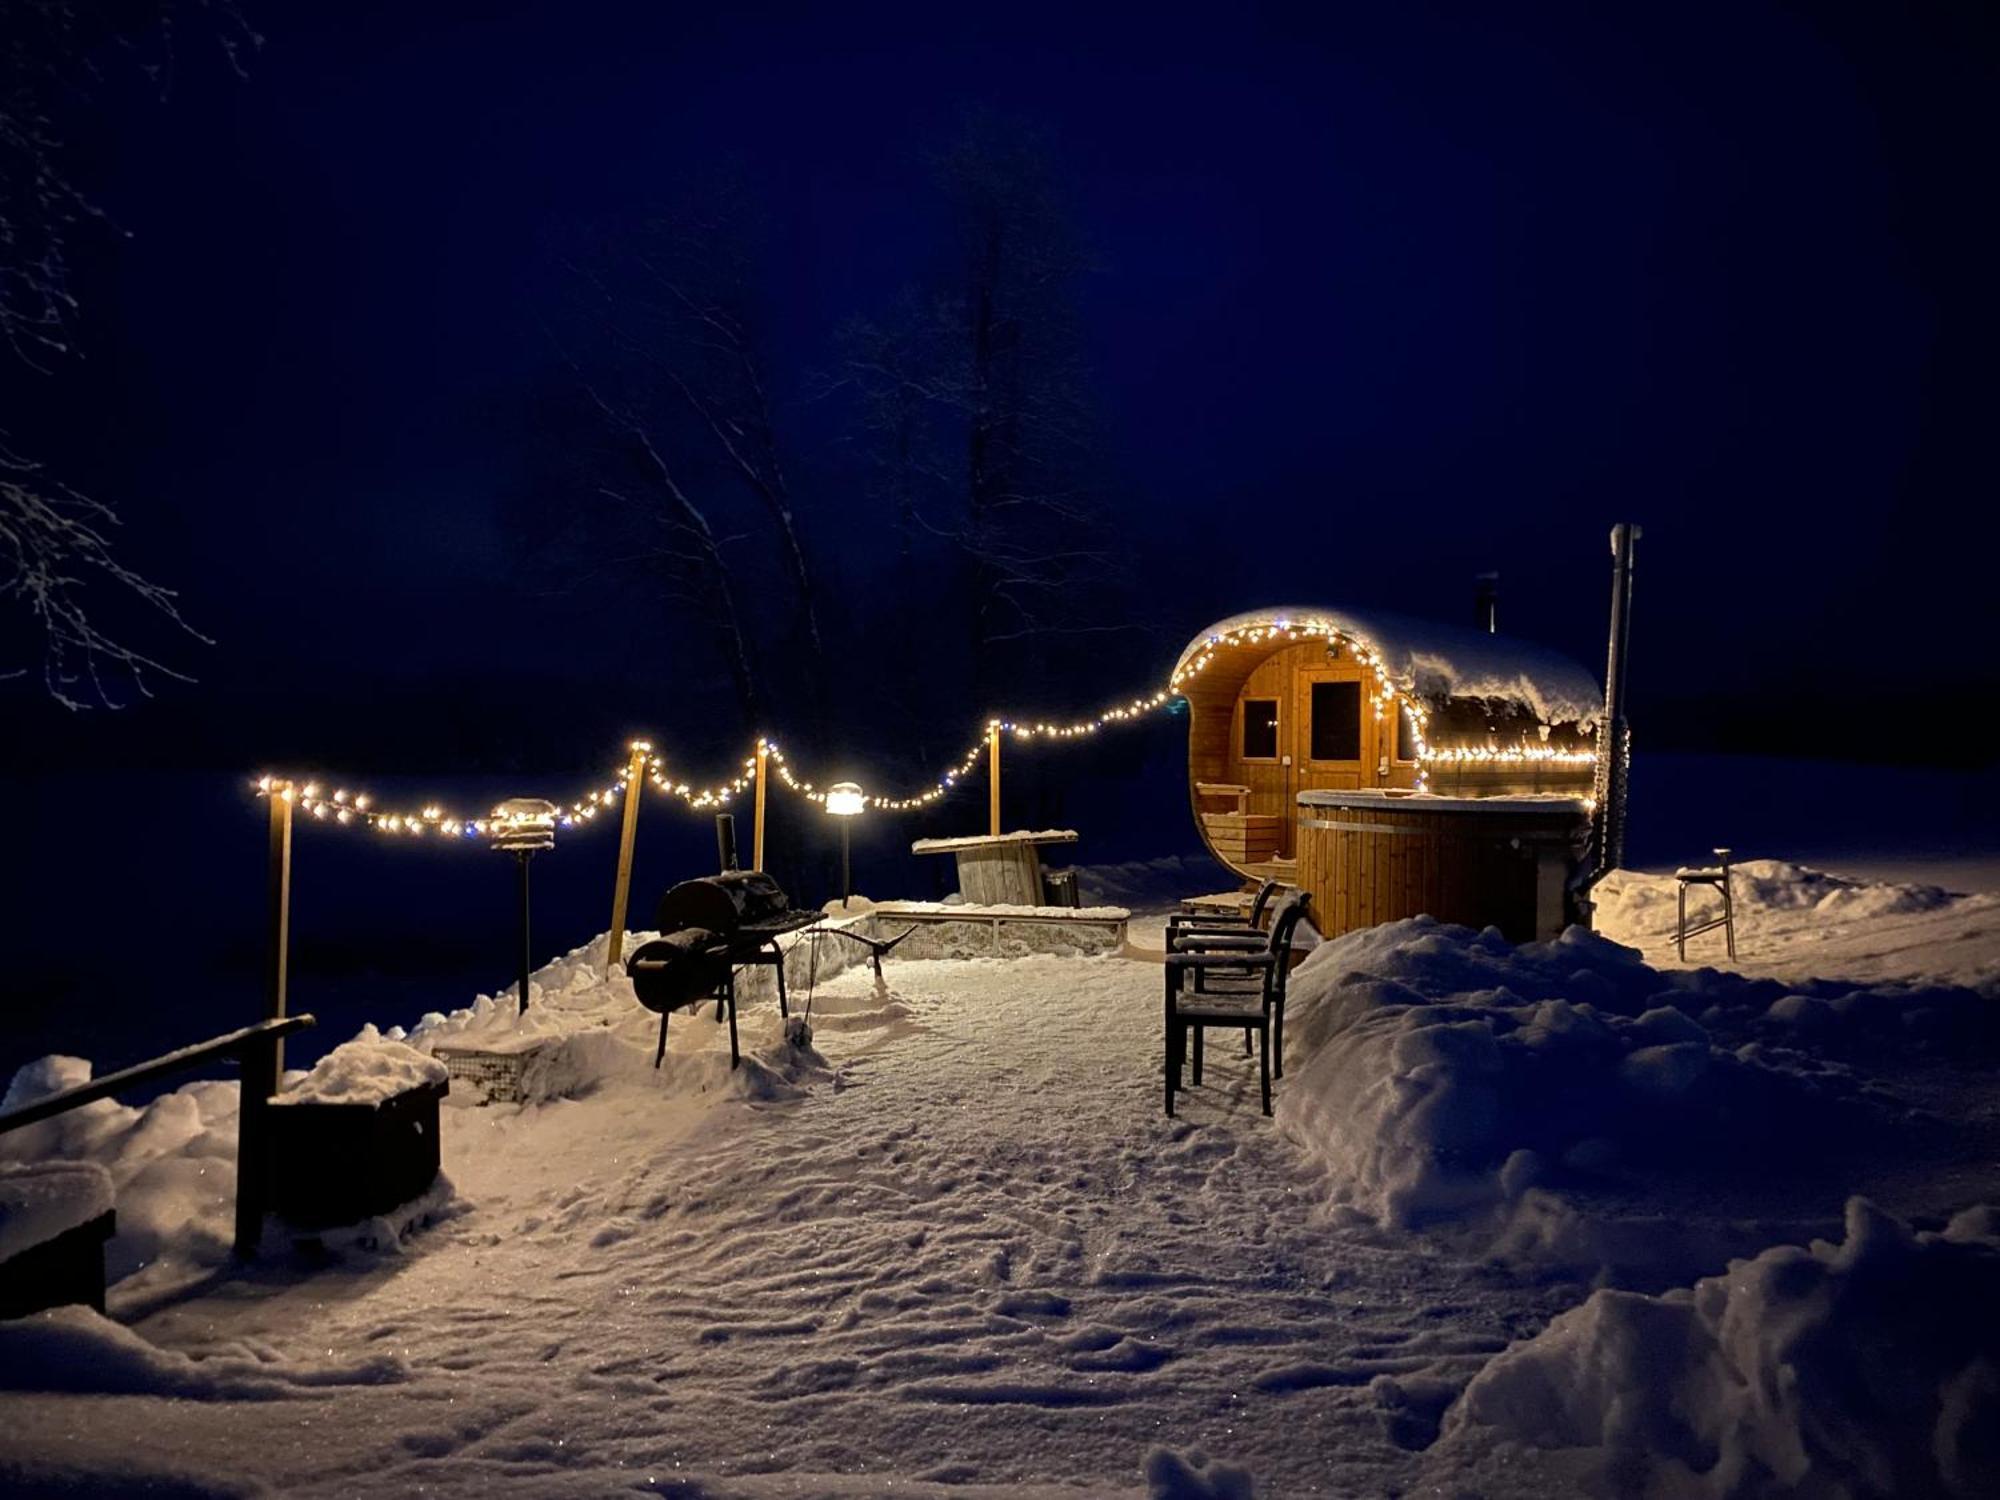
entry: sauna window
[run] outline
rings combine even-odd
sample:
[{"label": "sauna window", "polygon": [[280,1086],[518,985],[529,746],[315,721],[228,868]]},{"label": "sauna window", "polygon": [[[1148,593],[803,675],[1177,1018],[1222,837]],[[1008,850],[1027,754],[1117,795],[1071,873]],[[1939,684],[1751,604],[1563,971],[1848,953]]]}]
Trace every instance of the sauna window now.
[{"label": "sauna window", "polygon": [[1398,709],[1394,759],[1399,763],[1415,763],[1418,758],[1417,749],[1418,737],[1414,716],[1406,705]]},{"label": "sauna window", "polygon": [[1272,698],[1244,699],[1241,755],[1242,759],[1275,760],[1278,755],[1278,700]]},{"label": "sauna window", "polygon": [[1356,761],[1360,760],[1361,704],[1360,684],[1356,681],[1314,682],[1311,688],[1311,758],[1316,761]]}]

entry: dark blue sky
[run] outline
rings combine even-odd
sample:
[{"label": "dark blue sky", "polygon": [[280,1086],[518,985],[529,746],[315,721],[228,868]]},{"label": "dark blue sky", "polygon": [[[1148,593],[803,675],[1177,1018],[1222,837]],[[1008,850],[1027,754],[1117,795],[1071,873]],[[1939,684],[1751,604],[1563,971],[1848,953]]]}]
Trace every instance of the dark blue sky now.
[{"label": "dark blue sky", "polygon": [[607,668],[643,671],[663,647],[563,596],[515,595],[509,500],[524,483],[523,411],[550,364],[540,328],[561,296],[544,245],[568,226],[635,213],[724,160],[753,188],[766,216],[764,285],[783,425],[799,446],[806,531],[851,589],[873,577],[805,390],[843,317],[877,309],[936,253],[925,161],[975,105],[1047,128],[1078,220],[1102,260],[1080,310],[1109,444],[1118,524],[1140,569],[1147,634],[1104,648],[1105,695],[1154,680],[1185,636],[1218,615],[1276,599],[1369,604],[1464,619],[1476,570],[1499,567],[1508,627],[1601,660],[1608,522],[1642,521],[1638,704],[1678,713],[1706,692],[1822,712],[1829,698],[1992,679],[1994,54],[1990,21],[1971,5],[1089,7],[245,4],[268,43],[242,82],[193,57],[165,106],[126,89],[77,126],[79,173],[132,237],[85,253],[87,366],[38,383],[43,448],[127,514],[131,556],[184,591],[189,615],[220,644],[179,654],[204,679],[185,704],[396,686],[495,681],[515,662],[585,693]]}]

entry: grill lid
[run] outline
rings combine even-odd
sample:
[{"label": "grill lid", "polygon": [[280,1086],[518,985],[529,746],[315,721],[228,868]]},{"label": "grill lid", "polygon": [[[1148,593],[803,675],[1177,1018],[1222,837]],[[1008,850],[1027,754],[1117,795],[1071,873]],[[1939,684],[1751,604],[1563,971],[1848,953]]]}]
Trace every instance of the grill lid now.
[{"label": "grill lid", "polygon": [[733,871],[681,882],[667,891],[657,907],[655,925],[662,934],[670,934],[699,927],[726,939],[745,925],[767,922],[785,915],[790,910],[787,895],[769,875],[761,871]]}]

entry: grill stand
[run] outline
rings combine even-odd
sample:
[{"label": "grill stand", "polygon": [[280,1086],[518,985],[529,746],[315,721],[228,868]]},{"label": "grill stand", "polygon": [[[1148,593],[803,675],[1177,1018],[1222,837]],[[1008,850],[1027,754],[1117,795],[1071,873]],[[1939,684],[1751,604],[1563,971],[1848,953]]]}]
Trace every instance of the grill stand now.
[{"label": "grill stand", "polygon": [[[789,1011],[784,967],[785,955],[773,937],[765,939],[754,952],[735,958],[716,994],[716,1023],[721,1024],[726,1019],[729,1027],[732,1072],[741,1064],[736,1006],[736,975],[739,969],[768,964],[774,969],[781,1016],[788,1019]],[[662,1066],[667,1039],[670,1010],[662,1010],[654,1067]]]}]

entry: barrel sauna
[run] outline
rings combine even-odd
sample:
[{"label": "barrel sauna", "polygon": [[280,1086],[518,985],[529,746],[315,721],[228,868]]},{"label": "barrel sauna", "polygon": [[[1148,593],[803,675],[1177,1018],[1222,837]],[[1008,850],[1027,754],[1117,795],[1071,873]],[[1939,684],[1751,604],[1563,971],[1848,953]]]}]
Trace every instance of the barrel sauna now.
[{"label": "barrel sauna", "polygon": [[1310,791],[1297,795],[1297,882],[1312,893],[1314,922],[1327,937],[1420,913],[1478,928],[1494,926],[1514,942],[1556,937],[1572,918],[1567,887],[1586,850],[1589,821],[1588,803],[1572,796],[1450,797],[1366,790]]},{"label": "barrel sauna", "polygon": [[[1188,710],[1188,796],[1195,826],[1211,855],[1250,886],[1266,878],[1305,885],[1307,796],[1368,793],[1379,806],[1385,795],[1431,793],[1428,806],[1474,802],[1502,804],[1524,799],[1546,811],[1550,794],[1566,808],[1591,792],[1596,772],[1595,730],[1603,695],[1591,673],[1556,652],[1503,636],[1381,614],[1289,605],[1254,611],[1217,622],[1190,641],[1175,667],[1171,683]],[[1459,854],[1472,854],[1479,840],[1449,838],[1441,846],[1452,890],[1484,877],[1489,863],[1456,870]],[[1364,909],[1403,916],[1403,902],[1370,898]],[[1315,889],[1319,920],[1329,920],[1331,888]]]}]

